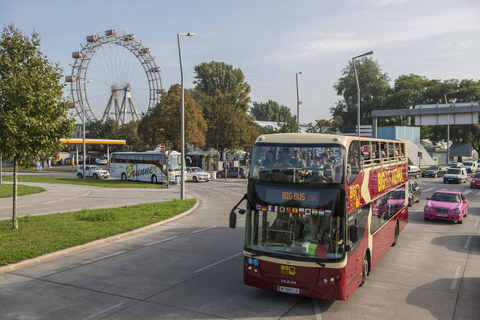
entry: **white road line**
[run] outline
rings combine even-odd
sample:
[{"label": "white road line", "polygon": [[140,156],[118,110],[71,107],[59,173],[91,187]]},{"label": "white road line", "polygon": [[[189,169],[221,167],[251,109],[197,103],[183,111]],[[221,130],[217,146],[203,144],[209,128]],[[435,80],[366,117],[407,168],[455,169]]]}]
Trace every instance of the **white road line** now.
[{"label": "white road line", "polygon": [[474,225],[474,227],[477,227],[480,221],[480,219],[477,219]]},{"label": "white road line", "polygon": [[456,272],[452,283],[451,290],[454,290],[456,286],[460,273],[461,269],[461,266],[458,266],[456,270]]},{"label": "white road line", "polygon": [[102,314],[111,310],[119,307],[123,305],[124,304],[123,302],[118,304],[103,310],[92,315],[86,318],[83,319],[86,320],[92,319]]},{"label": "white road line", "polygon": [[243,252],[241,252],[239,253],[227,258],[212,264],[197,270],[193,272],[194,274],[202,271],[212,267],[226,261],[243,254]]},{"label": "white road line", "polygon": [[474,195],[480,195],[480,192],[478,192]]},{"label": "white road line", "polygon": [[124,250],[122,251],[116,252],[111,254],[95,258],[87,261],[81,263],[83,264],[87,264],[98,261],[105,259],[122,254],[128,251]]},{"label": "white road line", "polygon": [[432,190],[435,188],[427,188],[429,189],[424,189],[423,192],[427,192]]},{"label": "white road line", "polygon": [[210,227],[198,230],[192,232],[190,233],[194,234],[205,231],[211,229],[215,228],[218,226],[214,226]]},{"label": "white road line", "polygon": [[471,238],[473,237],[469,236],[468,237],[466,243],[464,247],[464,249],[468,249],[469,245],[471,241]]},{"label": "white road line", "polygon": [[472,192],[472,190],[468,190],[463,192],[464,195],[468,194]]},{"label": "white road line", "polygon": [[318,299],[313,299],[313,301],[315,313],[316,320],[320,320],[322,319],[320,306],[319,305]]},{"label": "white road line", "polygon": [[149,246],[165,242],[179,238],[177,237],[179,236],[174,236],[169,238],[168,238],[153,242],[148,243],[143,246]]}]

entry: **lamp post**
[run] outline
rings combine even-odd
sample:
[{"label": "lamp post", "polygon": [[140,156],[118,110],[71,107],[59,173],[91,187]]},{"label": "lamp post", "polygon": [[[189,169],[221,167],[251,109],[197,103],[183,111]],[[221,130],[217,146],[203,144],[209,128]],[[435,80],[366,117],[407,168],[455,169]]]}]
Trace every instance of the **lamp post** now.
[{"label": "lamp post", "polygon": [[179,54],[180,65],[181,77],[181,180],[180,184],[181,186],[180,195],[180,199],[185,199],[185,183],[184,179],[185,171],[185,131],[184,124],[185,126],[184,120],[185,122],[184,115],[184,80],[183,69],[182,56],[181,51],[180,36],[194,36],[196,33],[178,33],[177,35]]},{"label": "lamp post", "polygon": [[[86,118],[85,105],[82,105],[83,124],[83,179],[86,179],[85,173],[86,169],[85,165],[86,159],[86,147],[85,136],[86,126],[85,121],[86,123]],[[91,83],[94,81],[92,80],[85,80],[87,81],[83,81],[79,84],[89,83]]]},{"label": "lamp post", "polygon": [[303,103],[299,101],[299,96],[298,79],[298,75],[303,73],[301,72],[297,72],[296,75],[296,84],[297,102],[297,133],[301,132],[300,131],[299,124],[299,110],[300,104]]},{"label": "lamp post", "polygon": [[370,55],[374,54],[373,53],[373,51],[369,51],[369,52],[363,54],[352,58],[352,64],[353,64],[356,81],[357,87],[357,96],[358,100],[357,105],[357,125],[358,137],[360,138],[360,93],[360,89],[358,77],[355,64],[355,59]]},{"label": "lamp post", "polygon": [[[450,113],[448,113],[447,128],[447,161],[445,162],[449,163],[449,159],[450,151],[449,152],[450,144],[450,136],[449,132],[450,118]],[[444,94],[445,100],[445,104],[446,102],[447,107],[450,107],[448,106],[447,95],[449,94],[456,93],[459,91],[457,90],[449,92],[448,92]]]}]

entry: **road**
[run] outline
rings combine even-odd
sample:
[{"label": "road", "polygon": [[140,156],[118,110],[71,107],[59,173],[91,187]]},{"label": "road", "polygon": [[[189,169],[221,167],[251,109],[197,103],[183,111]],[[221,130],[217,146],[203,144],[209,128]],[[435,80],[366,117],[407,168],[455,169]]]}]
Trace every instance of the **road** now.
[{"label": "road", "polygon": [[[396,247],[392,247],[370,274],[365,285],[357,290],[348,301],[324,301],[266,291],[243,285],[242,275],[243,217],[239,216],[236,230],[228,228],[228,212],[245,192],[246,186],[243,180],[216,181],[187,185],[187,194],[200,200],[200,206],[190,215],[163,226],[126,238],[39,264],[0,275],[0,308],[3,319],[313,319],[480,319],[480,238],[479,234],[480,214],[480,190],[471,191],[466,185],[443,185],[439,179],[418,179],[423,190],[421,202],[410,207],[410,220]],[[438,221],[424,221],[422,211],[425,197],[441,187],[466,191],[470,206],[469,213],[463,224],[455,224]]]}]

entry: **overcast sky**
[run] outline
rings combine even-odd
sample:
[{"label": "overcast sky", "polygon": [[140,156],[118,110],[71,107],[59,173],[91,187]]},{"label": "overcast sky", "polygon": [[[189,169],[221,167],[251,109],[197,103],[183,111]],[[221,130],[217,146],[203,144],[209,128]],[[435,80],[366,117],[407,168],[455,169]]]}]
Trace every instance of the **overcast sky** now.
[{"label": "overcast sky", "polygon": [[3,26],[12,22],[19,28],[29,33],[34,29],[41,34],[42,52],[52,60],[60,62],[65,74],[71,74],[72,52],[81,50],[80,43],[85,43],[85,37],[112,28],[134,34],[146,47],[150,47],[157,65],[161,66],[163,87],[167,89],[173,84],[180,82],[179,60],[176,33],[195,32],[195,37],[181,37],[186,87],[193,87],[194,66],[203,62],[220,61],[241,69],[252,89],[251,101],[264,102],[270,99],[289,107],[296,113],[296,93],[295,74],[299,71],[299,89],[301,102],[300,117],[301,122],[312,122],[317,119],[330,119],[330,108],[338,99],[333,86],[352,57],[373,50],[373,57],[392,81],[401,75],[413,73],[432,79],[480,79],[480,0],[343,0],[331,1],[321,0],[285,1],[281,0],[197,1],[122,1],[48,1],[0,0],[0,21]]}]

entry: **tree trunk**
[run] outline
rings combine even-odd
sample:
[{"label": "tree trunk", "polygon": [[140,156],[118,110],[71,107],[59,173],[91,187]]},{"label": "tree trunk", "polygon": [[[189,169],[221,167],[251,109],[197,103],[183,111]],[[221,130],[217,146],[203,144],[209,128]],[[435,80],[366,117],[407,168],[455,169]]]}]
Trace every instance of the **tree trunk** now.
[{"label": "tree trunk", "polygon": [[13,229],[18,229],[17,207],[17,183],[18,167],[18,163],[17,159],[14,159],[14,165],[13,184],[13,214],[12,218],[13,224]]}]

